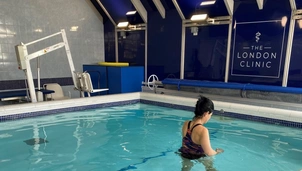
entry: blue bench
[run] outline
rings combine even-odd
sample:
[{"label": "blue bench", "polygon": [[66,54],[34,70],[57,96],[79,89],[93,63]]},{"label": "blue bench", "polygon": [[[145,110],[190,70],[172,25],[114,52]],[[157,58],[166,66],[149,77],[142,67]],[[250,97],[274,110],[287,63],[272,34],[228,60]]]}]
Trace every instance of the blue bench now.
[{"label": "blue bench", "polygon": [[239,89],[244,91],[249,90],[255,91],[259,91],[274,92],[287,93],[302,94],[302,88],[286,87],[277,86],[261,85],[251,84],[231,83],[219,82],[207,81],[193,80],[177,79],[167,78],[163,80],[162,79],[162,84],[165,85],[176,85],[178,89],[179,90],[180,90],[182,86],[202,87],[211,88],[216,88],[235,89]]}]

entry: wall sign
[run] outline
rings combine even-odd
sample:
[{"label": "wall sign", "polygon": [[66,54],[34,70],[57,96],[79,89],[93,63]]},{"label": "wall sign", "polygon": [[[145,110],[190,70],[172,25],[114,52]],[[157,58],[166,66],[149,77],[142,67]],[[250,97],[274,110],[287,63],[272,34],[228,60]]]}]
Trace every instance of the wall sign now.
[{"label": "wall sign", "polygon": [[231,76],[243,76],[256,77],[279,78],[280,76],[280,70],[281,66],[282,56],[284,45],[285,27],[283,27],[280,20],[272,20],[270,21],[246,22],[236,23],[235,27],[233,43],[233,51],[231,71]]}]

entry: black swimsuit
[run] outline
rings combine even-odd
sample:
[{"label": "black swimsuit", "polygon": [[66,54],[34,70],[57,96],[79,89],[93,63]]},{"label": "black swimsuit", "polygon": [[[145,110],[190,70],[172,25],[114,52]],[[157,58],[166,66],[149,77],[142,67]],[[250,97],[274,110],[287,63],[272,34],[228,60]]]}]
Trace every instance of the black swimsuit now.
[{"label": "black swimsuit", "polygon": [[179,151],[183,157],[190,159],[197,159],[201,157],[205,157],[206,155],[204,153],[203,148],[199,145],[193,142],[191,136],[192,133],[194,128],[197,126],[201,125],[203,124],[198,124],[194,125],[192,129],[190,131],[190,125],[191,121],[189,121],[188,126],[187,132],[185,136],[183,138],[182,142],[182,146],[179,150]]}]

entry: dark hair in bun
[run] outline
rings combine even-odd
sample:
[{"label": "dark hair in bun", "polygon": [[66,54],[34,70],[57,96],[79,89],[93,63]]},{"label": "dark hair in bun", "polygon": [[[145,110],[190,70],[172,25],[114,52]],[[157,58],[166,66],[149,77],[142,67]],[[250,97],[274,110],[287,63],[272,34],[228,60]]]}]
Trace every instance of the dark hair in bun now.
[{"label": "dark hair in bun", "polygon": [[195,111],[194,110],[195,116],[196,117],[204,116],[202,115],[206,112],[212,113],[214,110],[214,106],[213,102],[209,99],[205,97],[201,96],[200,96],[196,104]]}]

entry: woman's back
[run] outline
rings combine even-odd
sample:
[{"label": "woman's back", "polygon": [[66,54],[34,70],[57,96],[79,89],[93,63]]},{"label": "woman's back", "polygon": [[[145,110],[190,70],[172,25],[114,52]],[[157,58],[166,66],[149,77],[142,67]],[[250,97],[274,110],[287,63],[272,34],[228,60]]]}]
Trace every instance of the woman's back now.
[{"label": "woman's back", "polygon": [[193,121],[189,121],[187,122],[186,122],[183,128],[184,129],[183,132],[184,133],[182,141],[182,146],[179,150],[181,153],[183,157],[190,159],[196,159],[201,157],[205,157],[204,151],[201,145],[199,144],[200,140],[200,136],[202,129],[206,129],[200,123],[196,123]]}]

